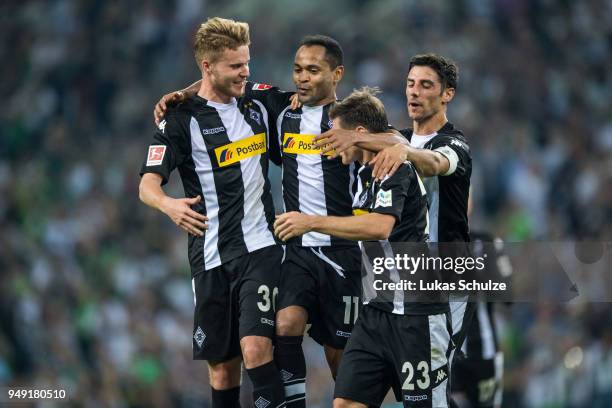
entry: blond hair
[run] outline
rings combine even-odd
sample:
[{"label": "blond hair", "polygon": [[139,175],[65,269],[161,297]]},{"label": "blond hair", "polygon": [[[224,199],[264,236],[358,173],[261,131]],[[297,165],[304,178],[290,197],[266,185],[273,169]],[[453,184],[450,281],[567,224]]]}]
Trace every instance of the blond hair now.
[{"label": "blond hair", "polygon": [[200,67],[202,62],[206,58],[213,62],[218,59],[225,49],[235,50],[241,46],[250,44],[249,27],[248,23],[231,20],[218,17],[209,18],[206,22],[202,23],[195,35],[194,48],[195,59]]}]

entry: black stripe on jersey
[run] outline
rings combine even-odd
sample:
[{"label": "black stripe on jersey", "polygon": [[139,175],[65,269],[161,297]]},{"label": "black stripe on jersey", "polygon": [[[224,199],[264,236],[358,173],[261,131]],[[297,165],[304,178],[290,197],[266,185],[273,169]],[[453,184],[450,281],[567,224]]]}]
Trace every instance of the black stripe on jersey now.
[{"label": "black stripe on jersey", "polygon": [[[227,256],[238,251],[249,253],[244,241],[244,235],[242,229],[241,221],[244,217],[244,187],[240,161],[220,169],[218,168],[213,171],[213,178],[216,185],[222,185],[233,194],[224,194],[219,190],[217,194],[219,212],[218,216],[219,220],[218,232],[223,230],[223,234],[219,234],[218,243],[219,255],[222,263],[228,261]],[[231,143],[226,130],[203,137],[210,160],[214,167],[218,167],[218,163],[214,152],[215,148]],[[211,108],[196,113],[196,119],[201,129],[221,127],[226,128],[216,110]],[[240,245],[241,249],[235,246]]]},{"label": "black stripe on jersey", "polygon": [[[323,174],[328,176],[329,182],[324,183],[324,189],[327,213],[328,216],[347,216],[351,214],[346,212],[352,208],[353,197],[346,193],[353,188],[350,184],[351,174],[349,167],[344,165],[340,157],[330,160],[326,157],[322,157],[322,162]],[[324,106],[321,118],[321,133],[328,131],[331,127],[331,121],[328,113],[333,104],[329,104]],[[330,236],[331,246],[342,245],[354,245],[353,242],[333,236]],[[332,175],[339,176],[331,179]],[[346,211],[338,211],[338,209],[343,209]]]},{"label": "black stripe on jersey", "polygon": [[[285,208],[285,211],[299,211],[299,191],[298,168],[297,160],[283,160],[282,169],[283,200]],[[283,120],[281,128],[282,132],[280,135],[281,151],[282,153],[282,145],[284,142],[284,133],[291,133],[300,134],[300,125],[301,119],[297,119],[292,117],[285,117],[279,120]],[[301,244],[301,236],[288,241],[291,243],[296,243]],[[301,108],[291,112],[293,113],[301,115],[302,111]],[[288,154],[295,156],[293,153],[283,153],[283,155]]]},{"label": "black stripe on jersey", "polygon": [[[191,153],[179,169],[180,176],[182,181],[185,193],[187,197],[195,197],[198,195],[202,198],[198,204],[191,206],[194,211],[206,215],[206,206],[202,186],[199,178],[195,170],[195,164]],[[200,237],[188,234],[188,254],[192,277],[201,272],[205,271],[205,260],[204,251],[205,235]]]},{"label": "black stripe on jersey", "polygon": [[[243,114],[245,120],[249,125],[253,132],[253,134],[266,133],[266,139],[269,143],[269,131],[266,127],[264,121],[264,115],[268,116],[268,112],[263,112],[258,104],[247,100],[246,103],[239,103],[238,106],[239,111]],[[269,231],[275,236],[273,226],[275,217],[273,200],[271,193],[271,186],[268,177],[264,177],[264,186],[261,198]],[[268,154],[269,144],[266,146],[266,153],[260,155],[260,165],[262,169],[262,174],[267,176],[269,167],[269,152]],[[257,122],[251,114],[252,111],[259,113],[260,115]],[[245,110],[250,110],[246,112]]]}]

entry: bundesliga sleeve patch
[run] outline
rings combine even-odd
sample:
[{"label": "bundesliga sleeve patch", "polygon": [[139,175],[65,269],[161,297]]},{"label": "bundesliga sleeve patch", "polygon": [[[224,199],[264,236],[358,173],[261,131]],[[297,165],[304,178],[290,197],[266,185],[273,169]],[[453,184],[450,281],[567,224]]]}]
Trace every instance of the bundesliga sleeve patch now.
[{"label": "bundesliga sleeve patch", "polygon": [[161,165],[166,151],[166,145],[151,145],[149,147],[146,166],[154,166]]},{"label": "bundesliga sleeve patch", "polygon": [[385,191],[381,189],[378,193],[376,198],[375,207],[375,208],[384,207],[391,207],[392,205],[392,190]]},{"label": "bundesliga sleeve patch", "polygon": [[266,90],[272,88],[272,85],[259,83],[255,83],[252,88],[252,90],[261,90],[259,91]]}]

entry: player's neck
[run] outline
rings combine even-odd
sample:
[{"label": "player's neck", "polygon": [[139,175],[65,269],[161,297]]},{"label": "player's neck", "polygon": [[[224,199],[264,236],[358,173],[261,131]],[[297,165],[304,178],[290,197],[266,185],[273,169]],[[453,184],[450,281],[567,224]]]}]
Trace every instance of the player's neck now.
[{"label": "player's neck", "polygon": [[445,125],[447,121],[446,112],[442,111],[422,121],[413,120],[413,134],[420,135],[429,135],[434,133],[441,129]]},{"label": "player's neck", "polygon": [[324,106],[336,101],[337,100],[335,90],[334,90],[331,94],[322,99],[317,102],[313,103],[312,105],[308,104],[305,104],[305,106],[314,107],[320,106]]},{"label": "player's neck", "polygon": [[223,104],[227,104],[231,102],[233,98],[233,96],[222,93],[215,89],[210,82],[203,79],[199,90],[197,95],[207,100],[218,103]]},{"label": "player's neck", "polygon": [[361,150],[361,157],[357,159],[361,165],[364,165],[368,163],[375,157],[375,153],[363,149],[359,149]]}]

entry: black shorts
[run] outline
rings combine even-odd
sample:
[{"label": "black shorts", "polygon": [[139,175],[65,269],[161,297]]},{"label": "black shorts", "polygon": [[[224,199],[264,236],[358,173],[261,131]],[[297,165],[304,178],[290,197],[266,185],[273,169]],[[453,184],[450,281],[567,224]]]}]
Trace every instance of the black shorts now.
[{"label": "black shorts", "polygon": [[241,256],[210,270],[205,271],[195,276],[192,281],[195,304],[193,338],[193,359],[206,360],[212,363],[226,361],[241,354],[240,339],[246,336],[263,336],[273,339],[275,330],[274,323],[275,311],[274,306],[275,298],[278,291],[278,283],[283,252],[282,247],[274,245]]},{"label": "black shorts", "polygon": [[339,349],[344,349],[359,312],[361,288],[361,252],[358,246],[352,247],[303,247],[295,245],[287,245],[284,259],[282,264],[277,310],[290,306],[301,306],[307,310],[311,327],[308,333],[317,343]]},{"label": "black shorts", "polygon": [[450,388],[448,383],[449,373],[448,363],[453,347],[449,314],[425,315],[400,315],[388,313],[366,304],[362,310],[341,360],[335,387],[334,398],[342,398],[362,403],[371,406],[380,406],[391,386],[398,401],[402,401],[404,407],[448,407]]},{"label": "black shorts", "polygon": [[451,388],[453,393],[463,393],[469,401],[471,406],[475,408],[492,408],[496,406],[501,406],[502,398],[503,356],[502,352],[498,352],[493,359],[481,359],[459,358],[454,360],[452,367],[452,381]]}]

